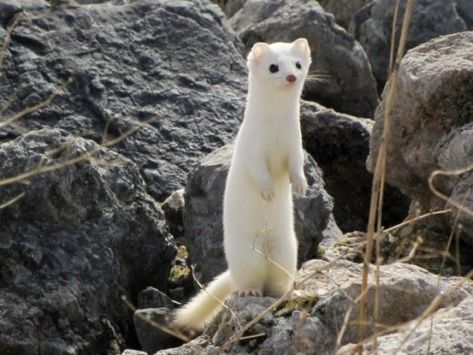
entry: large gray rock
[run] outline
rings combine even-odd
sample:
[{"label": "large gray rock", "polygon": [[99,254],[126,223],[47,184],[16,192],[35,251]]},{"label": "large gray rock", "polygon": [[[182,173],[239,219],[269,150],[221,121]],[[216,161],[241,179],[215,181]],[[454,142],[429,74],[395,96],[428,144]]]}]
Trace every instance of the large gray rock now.
[{"label": "large gray rock", "polygon": [[312,61],[311,72],[322,74],[322,80],[317,81],[307,84],[304,93],[305,97],[342,112],[364,117],[372,117],[378,101],[376,84],[366,55],[360,44],[342,28],[335,23],[332,15],[324,11],[318,3],[312,0],[248,0],[240,11],[229,20],[248,50],[255,42],[262,41],[270,42],[283,41],[291,41],[299,37],[307,37],[312,50]]},{"label": "large gray rock", "polygon": [[337,23],[346,29],[348,29],[351,20],[353,16],[358,10],[372,1],[373,0],[319,0],[320,5],[328,12],[333,14]]},{"label": "large gray rock", "polygon": [[[285,303],[268,313],[254,326],[244,334],[254,339],[236,342],[226,350],[227,354],[280,354],[334,354],[337,350],[337,337],[340,337],[340,346],[357,342],[359,307],[355,301],[360,293],[362,265],[346,261],[329,262],[320,260],[311,260],[303,265],[295,282],[302,282]],[[470,337],[471,308],[471,295],[473,291],[473,281],[464,278],[440,277],[415,266],[401,263],[381,266],[379,288],[381,310],[377,321],[384,327],[399,326],[420,316],[437,296],[444,296],[435,317],[439,322],[436,334],[449,334],[460,333],[441,346],[442,338],[436,339],[434,349],[443,349],[445,353],[461,354],[457,350],[461,343],[461,334]],[[194,344],[200,344],[200,348],[190,351],[192,343],[170,350],[163,351],[158,354],[196,354],[212,354],[228,340],[240,327],[253,319],[276,301],[272,298],[235,296],[227,300],[226,305],[231,311],[223,310],[204,331],[204,335],[194,340]],[[374,312],[376,283],[372,269],[368,280],[369,290],[367,298],[368,320],[367,337],[373,333],[372,321]],[[443,323],[439,320],[449,312],[446,307],[456,306],[460,302],[460,308]],[[419,344],[427,342],[416,334],[415,340]],[[427,322],[419,330],[425,337]],[[464,348],[469,349],[471,342],[467,337]],[[442,324],[448,324],[452,329],[441,330]],[[393,349],[387,345],[382,349]],[[344,334],[340,333],[345,324]],[[458,324],[453,324],[456,316]],[[390,354],[389,350],[380,353]]]},{"label": "large gray rock", "polygon": [[210,0],[213,2],[219,5],[225,14],[227,18],[231,18],[237,11],[241,9],[247,0]]},{"label": "large gray rock", "polygon": [[[351,25],[351,29],[367,53],[374,74],[381,90],[386,82],[388,73],[392,23],[394,15],[396,0],[375,0],[371,7],[370,17],[354,17],[358,22]],[[418,0],[414,2],[414,6],[407,43],[407,49],[412,48],[438,36],[468,30],[465,22],[467,18],[463,19],[459,14],[464,13],[471,18],[473,14],[469,13],[471,5],[463,4],[464,11],[460,12],[456,0]],[[400,35],[406,0],[401,3],[396,32]]]},{"label": "large gray rock", "polygon": [[[394,102],[390,117],[392,130],[392,134],[388,144],[388,156],[386,181],[400,189],[418,203],[418,208],[423,212],[449,205],[432,194],[427,182],[432,172],[437,169],[448,170],[464,168],[473,163],[473,32],[464,32],[438,38],[409,51],[402,61],[399,73],[399,83],[394,96]],[[469,192],[473,187],[473,171],[458,176],[434,180],[436,188],[457,202],[473,210],[473,195]],[[373,170],[383,131],[384,113],[384,105],[381,103],[376,113],[376,120],[371,138],[370,154],[367,163],[368,169]],[[462,226],[464,240],[473,245],[473,218],[469,214],[461,213],[459,222]],[[448,219],[445,224],[449,232],[453,221]]]},{"label": "large gray rock", "polygon": [[[366,159],[369,153],[369,142],[373,124],[373,120],[354,117],[346,114],[342,114],[313,103],[303,101],[301,108],[301,127],[304,147],[319,164],[324,173],[325,189],[334,199],[334,208],[333,213],[339,227],[345,232],[365,230],[368,222],[372,184],[372,174],[366,170]],[[385,190],[385,201],[383,215],[383,225],[388,226],[397,224],[407,216],[409,207],[409,199],[395,188],[387,186]]]},{"label": "large gray rock", "polygon": [[[145,185],[138,168],[132,161],[105,148],[101,148],[90,159],[53,171],[33,176],[13,184],[0,187],[1,204],[23,192],[22,198],[0,211],[0,348],[2,354],[38,355],[43,354],[116,354],[123,345],[123,338],[132,339],[130,310],[121,298],[122,294],[132,301],[145,286],[152,284],[163,289],[166,285],[166,278],[175,249],[174,243],[165,226],[164,214],[145,190]],[[20,174],[42,166],[51,166],[99,148],[93,141],[73,137],[63,130],[49,130],[45,129],[23,135],[17,139],[0,145],[0,180]]]},{"label": "large gray rock", "polygon": [[[425,311],[437,296],[444,295],[444,299],[438,307],[441,308],[456,304],[468,296],[473,290],[473,281],[459,277],[440,277],[416,266],[402,263],[395,263],[381,266],[378,292],[379,290],[380,310],[377,322],[383,327],[396,326],[418,317]],[[342,260],[337,262],[327,270],[317,274],[306,282],[301,291],[301,295],[311,296],[316,293],[320,300],[312,309],[311,315],[316,316],[329,330],[330,334],[338,335],[347,316],[346,326],[340,344],[353,343],[358,342],[359,328],[359,303],[354,303],[361,291],[361,283],[362,265]],[[374,268],[372,265],[368,280],[367,306],[368,322],[366,332],[366,337],[374,333],[375,288],[376,284]],[[325,261],[313,260],[306,263],[299,272],[300,279],[327,265]]]},{"label": "large gray rock", "polygon": [[[401,330],[392,334],[382,336],[377,338],[377,352],[381,354],[390,354],[398,351],[398,354],[422,354],[420,353],[459,355],[469,354],[473,353],[473,297],[470,296],[457,305],[449,309],[443,309],[435,313],[421,322],[418,326],[416,321],[410,322],[401,328]],[[373,343],[368,343],[364,345],[363,354],[371,354],[374,349]],[[351,344],[339,350],[339,354],[346,354],[355,347]],[[411,335],[407,334],[412,331]]]},{"label": "large gray rock", "polygon": [[121,355],[149,355],[145,352],[136,350],[129,349],[127,349],[123,351]]},{"label": "large gray rock", "polygon": [[49,8],[50,4],[45,0],[0,0],[0,26],[5,27],[5,28],[9,26],[17,15],[19,15],[23,12],[27,11],[44,10]]},{"label": "large gray rock", "polygon": [[137,132],[112,148],[137,163],[150,191],[154,198],[162,199],[185,184],[187,173],[196,166],[198,158],[229,141],[234,135],[242,116],[247,72],[234,33],[226,28],[223,15],[217,6],[202,0],[193,0],[184,2],[143,0],[123,5],[115,5],[109,2],[101,5],[77,6],[34,11],[18,24],[12,36],[12,41],[7,51],[0,89],[0,103],[4,103],[18,89],[16,98],[5,115],[9,116],[48,97],[67,77],[72,79],[66,90],[48,106],[18,121],[18,126],[12,126],[0,132],[0,142],[14,138],[24,132],[22,128],[35,129],[51,126],[64,129],[75,135],[101,142],[105,131],[107,140],[113,138],[133,127],[139,122],[151,121]]},{"label": "large gray rock", "polygon": [[175,239],[178,239],[182,237],[184,233],[183,222],[183,211],[185,202],[184,199],[184,189],[180,189],[175,191],[170,195],[166,199],[161,205],[166,217],[166,220],[171,232]]},{"label": "large gray rock", "polygon": [[469,30],[473,30],[473,3],[469,0],[457,0],[457,11],[459,15],[465,22]]},{"label": "large gray rock", "polygon": [[[197,265],[201,281],[207,282],[227,268],[223,248],[222,206],[226,177],[231,160],[232,146],[224,146],[203,159],[200,166],[190,175],[185,193],[184,221],[185,239],[189,246],[190,256],[192,263]],[[325,239],[328,244],[335,242],[341,234],[333,219],[332,211],[333,207],[332,199],[325,190],[320,169],[312,158],[306,154],[305,171],[309,187],[306,197],[295,199],[295,228],[299,243],[299,262],[313,258],[316,254],[318,244]]]}]

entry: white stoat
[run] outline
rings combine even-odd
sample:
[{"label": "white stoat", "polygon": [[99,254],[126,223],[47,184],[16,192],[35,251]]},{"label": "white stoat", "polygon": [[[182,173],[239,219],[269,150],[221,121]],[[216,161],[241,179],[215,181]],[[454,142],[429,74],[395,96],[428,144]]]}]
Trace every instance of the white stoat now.
[{"label": "white stoat", "polygon": [[219,309],[226,296],[235,291],[243,294],[280,296],[292,287],[297,263],[297,241],[294,229],[291,189],[298,196],[304,195],[307,187],[303,169],[303,155],[299,116],[299,100],[311,61],[310,49],[306,39],[301,38],[291,43],[256,43],[248,55],[249,85],[244,119],[236,139],[232,160],[226,183],[223,216],[225,254],[229,269],[215,278],[210,284],[187,304],[175,311],[173,324],[182,329],[197,330],[203,327]]}]

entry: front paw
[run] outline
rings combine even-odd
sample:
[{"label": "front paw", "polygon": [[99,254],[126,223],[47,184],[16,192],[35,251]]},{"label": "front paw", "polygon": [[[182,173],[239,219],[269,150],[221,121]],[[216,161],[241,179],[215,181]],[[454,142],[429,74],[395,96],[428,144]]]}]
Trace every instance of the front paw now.
[{"label": "front paw", "polygon": [[258,187],[258,192],[264,201],[270,202],[274,199],[275,195],[274,189],[273,189],[272,185],[268,184],[259,184]]},{"label": "front paw", "polygon": [[305,196],[306,191],[308,187],[306,179],[304,175],[299,174],[297,175],[291,176],[291,178],[292,190],[296,197],[301,197]]}]

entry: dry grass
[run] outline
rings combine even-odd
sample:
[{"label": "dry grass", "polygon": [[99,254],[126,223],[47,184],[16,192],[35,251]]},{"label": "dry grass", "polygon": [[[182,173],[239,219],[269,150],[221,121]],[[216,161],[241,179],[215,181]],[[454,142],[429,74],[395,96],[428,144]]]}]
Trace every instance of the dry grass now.
[{"label": "dry grass", "polygon": [[[355,300],[345,293],[335,280],[329,279],[350,300],[350,306],[344,317],[336,342],[336,350],[342,346],[342,339],[349,324],[353,308],[360,307],[358,352],[363,353],[364,343],[373,342],[373,353],[377,352],[377,337],[402,329],[404,325],[388,326],[379,323],[379,314],[382,307],[379,300],[379,292],[381,284],[380,268],[383,261],[380,256],[380,235],[384,232],[394,232],[401,228],[431,217],[453,212],[451,209],[430,212],[410,219],[399,224],[383,230],[381,222],[383,207],[383,197],[386,174],[387,150],[391,131],[390,114],[397,86],[399,65],[404,53],[414,0],[407,0],[397,54],[395,50],[396,36],[396,25],[400,4],[397,0],[392,30],[390,60],[390,78],[384,102],[384,131],[377,158],[373,181],[369,219],[366,244],[364,250],[363,269],[360,294]],[[107,139],[108,122],[105,127],[101,144],[92,150],[81,155],[59,163],[38,167],[18,175],[0,179],[0,187],[16,183],[28,183],[28,179],[36,175],[51,172],[90,159],[103,148],[115,145],[157,119],[153,118],[144,122],[139,122],[124,133],[113,139]],[[238,323],[238,317],[227,305],[222,304],[237,322],[239,329],[218,349],[217,354],[225,353],[235,343],[239,341],[264,337],[264,332],[254,335],[244,336],[245,332],[260,321],[267,314],[273,312],[282,304],[289,299],[293,290],[302,287],[307,281],[329,269],[346,255],[342,254],[297,282],[294,287],[283,295],[252,320],[243,325]],[[443,256],[442,270],[447,259],[452,259],[459,263],[459,255],[452,256],[449,251],[452,246],[454,236],[458,236],[458,220],[461,213],[473,214],[472,210],[464,206],[464,202],[453,201],[447,196],[435,188],[435,178],[439,176],[456,176],[473,171],[473,165],[453,171],[434,171],[428,180],[431,192],[457,210],[452,231],[445,249],[439,253]],[[66,89],[69,81],[61,85],[45,100],[31,107],[26,108],[8,117],[3,116],[17,95],[13,93],[0,110],[0,129],[16,123],[24,117],[49,105],[55,97]],[[415,321],[414,325],[400,343],[394,353],[399,353],[420,324],[435,313],[448,296],[456,291],[472,278],[473,271],[471,271],[446,293],[439,294]],[[375,332],[367,337],[366,329],[369,324],[367,310],[368,277],[374,247],[376,255],[375,282],[375,300],[373,320]],[[17,16],[8,28],[0,52],[0,73],[3,66],[5,54],[9,44],[12,32],[21,19]],[[190,338],[178,330],[157,323],[147,318],[143,319],[161,331],[178,338],[186,343]],[[330,79],[322,73],[315,73],[308,78],[308,84],[322,84]],[[407,256],[397,261],[405,262],[410,261],[420,248],[420,242],[414,244]],[[250,245],[251,250],[286,272],[291,274],[260,250]],[[21,193],[11,199],[0,204],[0,209],[12,205],[23,197],[25,193]],[[74,138],[58,149],[65,149],[74,142]],[[134,311],[135,307],[124,297],[124,302]],[[200,288],[204,288],[192,273]],[[426,352],[430,350],[430,336]],[[431,336],[433,324],[431,319]],[[432,255],[437,251],[431,250]],[[303,342],[302,338],[297,341]]]},{"label": "dry grass", "polygon": [[[408,0],[406,5],[399,44],[396,57],[392,56],[394,60],[390,66],[391,70],[390,77],[388,82],[384,102],[384,127],[375,167],[368,224],[367,241],[363,265],[362,284],[361,292],[365,294],[368,286],[368,276],[371,260],[374,235],[381,232],[380,222],[382,213],[384,182],[385,183],[387,155],[387,148],[391,132],[391,126],[390,113],[394,103],[394,96],[397,90],[399,65],[405,51],[410,21],[412,15],[414,0]],[[366,305],[366,295],[360,301],[359,339],[364,339],[366,335],[367,312]],[[376,276],[377,280],[379,279],[379,266],[378,264]],[[397,22],[397,18],[393,18],[394,27]],[[360,354],[364,351],[361,346],[358,351]],[[399,7],[400,0],[397,0],[396,9]],[[378,217],[378,223],[375,227],[376,217]],[[392,38],[395,37],[395,31],[393,31]]]}]

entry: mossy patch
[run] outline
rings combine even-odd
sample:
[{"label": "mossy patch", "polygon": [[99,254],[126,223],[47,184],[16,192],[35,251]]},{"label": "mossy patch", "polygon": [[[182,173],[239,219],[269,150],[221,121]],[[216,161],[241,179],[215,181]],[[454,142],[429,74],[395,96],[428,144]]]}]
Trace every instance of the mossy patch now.
[{"label": "mossy patch", "polygon": [[291,315],[293,311],[297,310],[301,311],[306,310],[310,310],[316,303],[319,300],[317,296],[300,296],[291,298],[284,302],[282,304],[275,314],[275,315],[280,317],[283,316],[287,316]]}]

